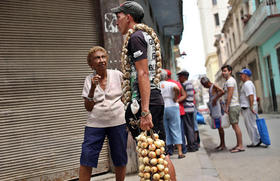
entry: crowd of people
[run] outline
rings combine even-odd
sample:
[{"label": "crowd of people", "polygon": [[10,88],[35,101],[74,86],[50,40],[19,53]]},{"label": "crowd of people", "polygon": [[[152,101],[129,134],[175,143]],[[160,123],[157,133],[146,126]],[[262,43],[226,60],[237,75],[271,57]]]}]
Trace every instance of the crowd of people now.
[{"label": "crowd of people", "polygon": [[[178,81],[172,80],[170,71],[163,69],[159,70],[160,65],[158,61],[160,58],[157,51],[157,39],[148,27],[145,31],[145,24],[139,30],[134,27],[141,22],[144,16],[144,10],[139,4],[133,1],[127,1],[119,6],[110,10],[117,15],[117,25],[120,32],[124,35],[129,34],[123,50],[123,56],[128,58],[124,65],[125,74],[117,70],[111,70],[107,69],[108,59],[108,53],[103,47],[95,46],[90,49],[87,58],[87,62],[93,72],[85,78],[82,94],[84,101],[84,106],[88,113],[87,123],[85,127],[84,138],[80,161],[80,167],[79,178],[81,181],[86,180],[90,180],[92,168],[98,166],[98,159],[106,136],[108,138],[111,158],[115,167],[116,181],[123,181],[125,177],[127,160],[127,143],[128,131],[129,129],[134,137],[142,131],[152,130],[160,136],[158,137],[166,142],[166,154],[165,159],[168,163],[168,167],[171,180],[176,180],[175,169],[168,155],[174,154],[174,145],[178,151],[178,159],[184,159],[187,152],[194,152],[198,150],[200,141],[198,128],[196,118],[196,109],[194,96],[195,92],[187,71],[182,71],[177,74]],[[206,78],[201,79],[202,85],[209,89],[209,93],[211,105],[211,115],[213,119],[221,119],[220,97],[224,96],[225,100],[224,112],[228,114],[230,122],[236,134],[237,139],[237,143],[235,147],[231,149],[232,153],[244,151],[242,140],[242,134],[238,125],[240,110],[245,119],[246,126],[253,144],[247,146],[252,147],[261,144],[254,117],[257,107],[255,89],[253,84],[249,78],[251,74],[250,70],[246,69],[240,71],[241,79],[244,83],[241,90],[240,103],[238,97],[237,85],[235,79],[231,76],[232,69],[229,65],[222,68],[223,75],[226,80],[224,90],[212,83]],[[219,133],[221,142],[217,149],[222,150],[226,148],[224,137],[224,130],[220,126]],[[157,80],[159,73],[161,80]]]},{"label": "crowd of people", "polygon": [[[210,114],[214,122],[221,122],[222,112],[228,114],[229,121],[236,135],[237,142],[236,146],[230,149],[230,152],[233,153],[241,152],[245,151],[242,140],[242,133],[238,124],[239,122],[239,117],[240,113],[242,114],[249,137],[252,143],[246,146],[249,147],[257,147],[262,144],[258,130],[256,120],[256,116],[258,108],[256,93],[256,90],[254,85],[250,78],[252,73],[249,69],[245,68],[238,72],[240,78],[243,83],[240,92],[240,98],[238,94],[238,89],[236,81],[232,75],[232,67],[229,65],[225,65],[221,68],[222,74],[226,81],[224,85],[223,89],[214,84],[206,77],[202,77],[200,81],[204,87],[209,89],[209,102]],[[224,135],[224,131],[221,125],[217,127],[218,129],[220,140],[220,145],[215,149],[222,150],[226,149],[226,147]],[[220,97],[224,96],[224,105],[221,105]]]}]

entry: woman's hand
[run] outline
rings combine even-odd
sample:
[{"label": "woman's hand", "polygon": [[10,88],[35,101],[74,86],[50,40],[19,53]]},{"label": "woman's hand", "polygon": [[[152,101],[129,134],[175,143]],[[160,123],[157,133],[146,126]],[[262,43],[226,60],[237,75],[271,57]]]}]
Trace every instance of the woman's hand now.
[{"label": "woman's hand", "polygon": [[93,86],[97,86],[101,77],[101,76],[97,74],[90,80],[92,80],[92,84]]}]

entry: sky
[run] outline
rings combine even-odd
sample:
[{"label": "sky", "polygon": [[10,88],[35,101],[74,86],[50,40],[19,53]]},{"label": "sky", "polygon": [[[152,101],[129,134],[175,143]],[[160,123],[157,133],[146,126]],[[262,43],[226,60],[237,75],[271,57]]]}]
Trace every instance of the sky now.
[{"label": "sky", "polygon": [[197,0],[183,0],[183,13],[184,29],[182,39],[179,46],[181,54],[184,52],[188,55],[184,56],[178,60],[178,65],[181,69],[182,70],[187,70],[190,74],[190,79],[196,79],[199,73],[200,74],[205,74],[206,70],[204,66],[205,61],[205,57],[202,37],[199,13],[197,5]]}]

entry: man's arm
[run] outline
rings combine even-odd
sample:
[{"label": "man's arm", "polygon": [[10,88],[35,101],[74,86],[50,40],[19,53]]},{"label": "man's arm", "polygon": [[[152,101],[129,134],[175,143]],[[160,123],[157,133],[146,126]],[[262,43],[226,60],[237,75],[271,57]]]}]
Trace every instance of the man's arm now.
[{"label": "man's arm", "polygon": [[253,108],[254,102],[254,95],[252,94],[248,96],[250,105],[250,109],[255,115],[256,113],[254,110],[254,106]]},{"label": "man's arm", "polygon": [[233,93],[234,89],[234,87],[227,87],[228,91],[226,92],[228,92],[227,96],[226,107],[225,112],[228,113],[229,109],[229,105],[230,105]]},{"label": "man's arm", "polygon": [[174,86],[173,88],[174,94],[175,92],[173,100],[175,102],[177,102],[177,99],[179,95],[180,91],[179,87],[178,86]]},{"label": "man's arm", "polygon": [[216,91],[217,95],[213,100],[212,104],[214,105],[212,106],[215,106],[217,101],[224,93],[224,91],[219,87],[214,84],[213,90],[214,89]]},{"label": "man's arm", "polygon": [[186,100],[187,96],[187,94],[183,87],[179,90],[181,90],[181,95],[177,100],[178,103],[180,103]]},{"label": "man's arm", "polygon": [[[141,110],[145,112],[148,112],[149,110],[150,92],[150,82],[149,78],[148,61],[147,59],[143,59],[135,62],[135,65],[138,76],[138,80],[139,88],[141,99]],[[151,113],[146,116],[141,118],[140,126],[142,130],[148,130],[152,128],[153,126]]]}]

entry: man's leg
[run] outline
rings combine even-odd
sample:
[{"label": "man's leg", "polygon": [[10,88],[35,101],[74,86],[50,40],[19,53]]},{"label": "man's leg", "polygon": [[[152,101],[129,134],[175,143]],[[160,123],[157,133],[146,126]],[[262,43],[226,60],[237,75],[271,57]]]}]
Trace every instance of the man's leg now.
[{"label": "man's leg", "polygon": [[220,139],[220,146],[219,144],[218,149],[222,149],[221,150],[225,148],[226,146],[225,147],[224,133],[224,129],[222,128],[218,128],[219,135]]},{"label": "man's leg", "polygon": [[243,149],[242,136],[242,134],[239,126],[238,123],[234,123],[236,124],[232,124],[232,126],[235,132],[237,140],[237,144],[236,148],[241,149]]},{"label": "man's leg", "polygon": [[181,120],[181,128],[182,142],[182,150],[183,154],[186,154],[187,152],[186,141],[184,129],[185,129],[184,120],[185,115],[182,115],[180,116]]},{"label": "man's leg", "polygon": [[126,166],[121,166],[119,167],[115,167],[115,169],[116,181],[124,181],[126,173]]},{"label": "man's leg", "polygon": [[92,169],[92,167],[91,167],[80,165],[79,176],[79,181],[90,181],[91,177]]},{"label": "man's leg", "polygon": [[195,143],[194,125],[193,118],[193,113],[186,113],[186,119],[185,123],[187,130],[184,130],[188,133],[186,135],[187,137],[188,147],[190,150],[191,151],[196,151],[197,147]]}]

